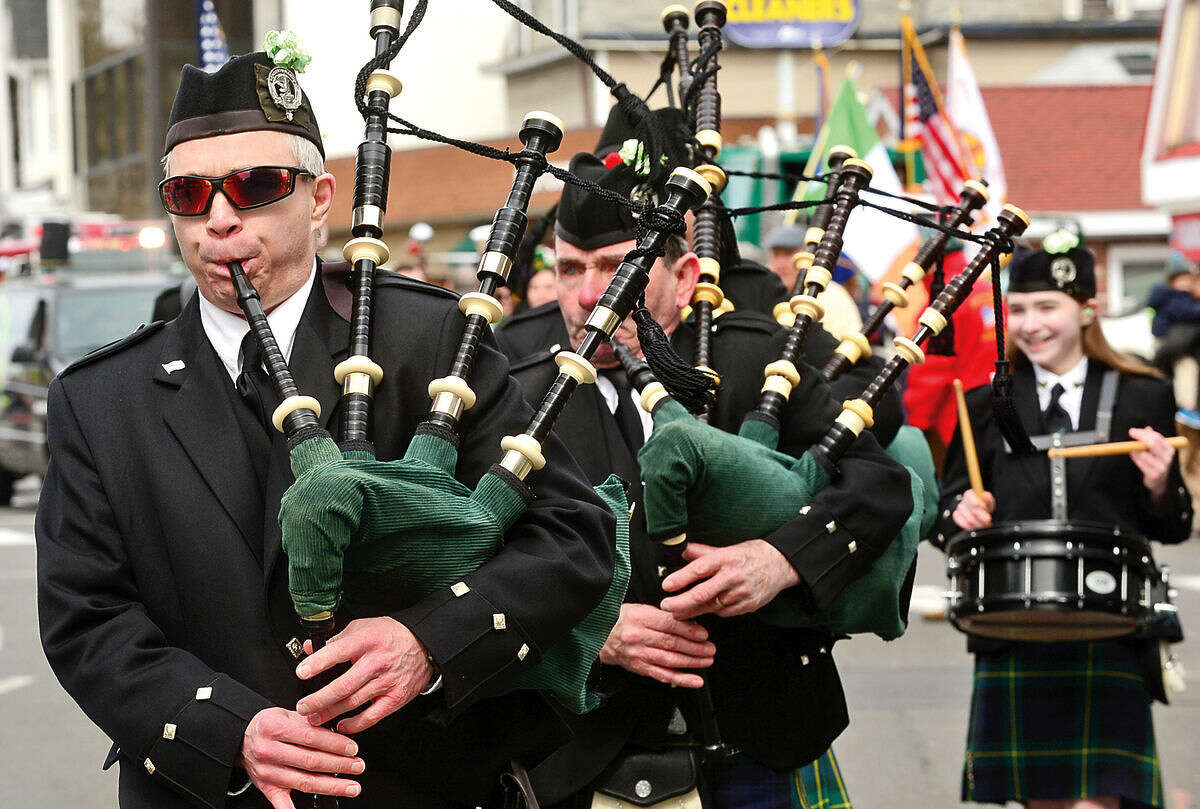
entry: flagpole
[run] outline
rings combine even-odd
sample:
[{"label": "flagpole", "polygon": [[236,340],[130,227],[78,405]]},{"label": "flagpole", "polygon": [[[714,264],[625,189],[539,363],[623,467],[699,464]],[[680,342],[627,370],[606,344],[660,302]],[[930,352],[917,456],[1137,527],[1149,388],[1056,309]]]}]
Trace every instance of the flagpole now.
[{"label": "flagpole", "polygon": [[902,185],[909,191],[916,185],[915,176],[915,160],[914,151],[906,133],[906,122],[908,115],[908,88],[911,82],[911,61],[908,57],[908,41],[905,23],[911,10],[911,0],[899,0],[900,22],[900,86],[899,90],[900,106],[900,138],[899,145],[905,156],[905,174]]}]

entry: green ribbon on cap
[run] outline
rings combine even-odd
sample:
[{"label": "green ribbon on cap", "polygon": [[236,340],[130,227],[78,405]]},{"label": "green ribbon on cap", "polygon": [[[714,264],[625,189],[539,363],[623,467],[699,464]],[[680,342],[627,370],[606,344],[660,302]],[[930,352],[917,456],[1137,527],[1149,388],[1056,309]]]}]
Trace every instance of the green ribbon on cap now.
[{"label": "green ribbon on cap", "polygon": [[1080,241],[1079,235],[1065,229],[1060,229],[1045,237],[1042,243],[1043,250],[1048,253],[1053,254],[1065,254],[1079,245]]},{"label": "green ribbon on cap", "polygon": [[288,68],[297,73],[303,73],[313,57],[305,49],[299,37],[293,31],[278,31],[272,30],[267,33],[265,40],[265,50],[269,58],[278,66]]}]

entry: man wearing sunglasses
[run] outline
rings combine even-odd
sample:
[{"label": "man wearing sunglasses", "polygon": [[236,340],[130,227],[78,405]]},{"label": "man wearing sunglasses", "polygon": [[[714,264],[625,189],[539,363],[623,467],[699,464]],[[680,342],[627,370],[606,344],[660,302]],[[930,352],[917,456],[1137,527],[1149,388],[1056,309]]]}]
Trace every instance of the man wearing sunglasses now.
[{"label": "man wearing sunglasses", "polygon": [[[195,805],[291,809],[295,790],[356,798],[353,806],[445,808],[486,804],[500,772],[514,757],[532,764],[566,737],[542,696],[529,692],[483,700],[498,681],[526,669],[597,604],[611,580],[614,521],[555,438],[544,445],[549,464],[532,482],[532,503],[494,559],[468,578],[468,592],[441,592],[389,614],[350,622],[328,645],[345,664],[324,699],[300,698],[298,625],[290,604],[276,518],[281,496],[292,480],[283,436],[263,424],[262,367],[235,298],[227,264],[239,261],[260,293],[269,321],[302,392],[320,399],[326,426],[340,418],[332,367],[347,356],[350,326],[329,301],[346,295],[344,279],[317,261],[334,193],[314,115],[293,74],[259,53],[235,58],[213,76],[186,66],[170,120],[160,195],[198,289],[177,319],[153,325],[76,363],[51,384],[49,400],[50,463],[38,512],[39,604],[44,649],[64,687],[114,742],[107,764],[120,763],[120,806],[165,809]],[[426,384],[449,368],[464,323],[453,294],[385,273],[376,289],[374,343],[385,376],[374,397],[375,447],[380,459],[401,457],[429,405]],[[472,380],[479,401],[464,420],[459,479],[471,487],[498,457],[500,437],[520,432],[532,414],[489,335],[477,357]],[[331,731],[322,724],[362,708]]]}]

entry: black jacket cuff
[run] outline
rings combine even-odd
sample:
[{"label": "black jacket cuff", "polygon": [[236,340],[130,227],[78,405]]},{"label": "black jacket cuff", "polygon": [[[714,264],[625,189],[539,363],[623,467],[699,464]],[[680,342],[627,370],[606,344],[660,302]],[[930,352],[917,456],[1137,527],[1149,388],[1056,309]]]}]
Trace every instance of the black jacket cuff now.
[{"label": "black jacket cuff", "polygon": [[198,687],[194,695],[163,725],[162,732],[139,763],[152,777],[160,778],[201,805],[218,809],[226,805],[234,767],[238,759],[246,726],[259,711],[273,706],[270,701],[224,674],[219,674],[211,681]]},{"label": "black jacket cuff", "polygon": [[810,602],[809,610],[819,610],[828,607],[846,586],[869,569],[872,559],[859,548],[859,544],[846,528],[837,522],[832,512],[815,504],[802,508],[800,515],[764,538],[784,555],[802,578],[793,595]]}]

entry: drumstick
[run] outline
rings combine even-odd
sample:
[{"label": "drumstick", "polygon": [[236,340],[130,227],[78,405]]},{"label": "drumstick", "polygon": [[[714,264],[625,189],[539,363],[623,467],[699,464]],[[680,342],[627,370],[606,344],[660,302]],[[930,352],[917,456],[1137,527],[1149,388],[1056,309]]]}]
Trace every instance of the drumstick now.
[{"label": "drumstick", "polygon": [[[1048,457],[1053,458],[1060,457],[1067,458],[1108,456],[1128,454],[1132,452],[1146,450],[1147,446],[1142,441],[1127,441],[1066,447],[1050,448],[1047,453]],[[1187,446],[1188,440],[1185,436],[1174,436],[1166,439],[1168,444],[1177,449],[1181,449]]]},{"label": "drumstick", "polygon": [[971,488],[979,499],[984,503],[984,490],[974,438],[961,380],[956,377],[953,382],[958,411],[958,419]]}]

